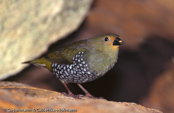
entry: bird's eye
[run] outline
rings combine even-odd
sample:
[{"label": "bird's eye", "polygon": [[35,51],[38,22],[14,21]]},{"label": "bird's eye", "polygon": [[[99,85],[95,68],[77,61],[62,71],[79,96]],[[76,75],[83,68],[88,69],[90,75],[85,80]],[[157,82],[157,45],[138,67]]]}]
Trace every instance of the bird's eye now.
[{"label": "bird's eye", "polygon": [[107,37],[105,37],[105,41],[109,41],[109,38]]}]

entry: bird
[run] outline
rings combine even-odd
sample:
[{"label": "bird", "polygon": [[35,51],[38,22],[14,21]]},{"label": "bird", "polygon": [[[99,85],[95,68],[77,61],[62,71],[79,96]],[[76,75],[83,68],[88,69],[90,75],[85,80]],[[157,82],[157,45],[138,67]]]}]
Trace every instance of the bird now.
[{"label": "bird", "polygon": [[33,64],[39,66],[47,68],[50,71],[60,80],[67,90],[68,91],[68,95],[74,95],[70,90],[67,85],[69,83],[75,83],[82,89],[85,94],[85,96],[91,97],[92,95],[80,84],[88,82],[93,81],[103,76],[107,72],[114,66],[118,59],[119,48],[123,43],[119,35],[115,34],[105,34],[103,35],[95,36],[95,37],[82,40],[69,44],[59,47],[54,51],[45,56],[42,57],[37,59],[24,62],[25,63]]}]

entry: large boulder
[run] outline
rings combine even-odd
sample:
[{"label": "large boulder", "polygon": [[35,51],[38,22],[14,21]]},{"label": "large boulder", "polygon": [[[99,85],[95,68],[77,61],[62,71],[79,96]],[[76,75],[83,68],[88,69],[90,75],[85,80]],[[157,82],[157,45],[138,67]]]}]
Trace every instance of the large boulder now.
[{"label": "large boulder", "polygon": [[61,38],[66,36],[76,30],[84,19],[84,18],[87,13],[90,6],[91,6],[92,0],[50,0],[28,0],[30,1],[22,0],[4,0],[0,2],[1,11],[0,9],[0,51],[1,49],[0,56],[0,79],[6,78],[22,70],[26,65],[21,65],[21,62],[32,59],[37,57],[47,50],[48,46]]}]

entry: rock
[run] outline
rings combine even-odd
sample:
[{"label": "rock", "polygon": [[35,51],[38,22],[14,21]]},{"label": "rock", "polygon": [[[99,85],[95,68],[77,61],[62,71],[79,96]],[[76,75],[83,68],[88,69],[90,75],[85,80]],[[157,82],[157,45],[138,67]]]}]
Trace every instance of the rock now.
[{"label": "rock", "polygon": [[30,112],[32,111],[37,112],[41,112],[39,111],[46,112],[51,112],[59,110],[59,112],[67,111],[65,112],[72,111],[70,112],[89,113],[87,112],[94,113],[98,112],[107,113],[157,113],[162,113],[159,111],[154,109],[146,108],[140,105],[134,104],[136,103],[116,102],[108,101],[104,99],[90,98],[82,96],[78,96],[80,97],[78,98],[67,96],[58,92],[51,91],[32,87],[23,84],[12,82],[1,82],[0,85],[0,109],[7,112],[22,111],[26,110]]},{"label": "rock", "polygon": [[174,95],[174,59],[173,57],[173,61],[170,62],[166,67],[166,71],[161,74],[155,81],[151,89],[148,97],[144,99],[143,98],[142,104],[148,107],[149,107],[149,106],[154,108],[159,109],[165,113],[174,113],[174,97],[173,99]]},{"label": "rock", "polygon": [[124,43],[123,47],[127,48],[136,49],[139,45],[139,44],[143,42],[145,38],[152,34],[158,35],[167,39],[171,41],[174,41],[174,31],[173,33],[174,26],[173,22],[174,18],[174,5],[171,0],[152,0],[154,1],[148,0],[135,0],[127,2],[126,0],[109,0],[109,2],[104,0],[95,0],[93,7],[89,14],[89,15],[86,20],[86,27],[83,32],[80,33],[79,36],[80,37],[84,36],[88,38],[89,37],[105,33],[116,33],[120,35],[123,39]]},{"label": "rock", "polygon": [[7,1],[5,0],[0,3],[1,10],[0,11],[1,18],[0,16],[0,46],[1,50],[0,55],[0,79],[3,79],[13,75],[18,72],[22,70],[27,65],[21,65],[21,62],[35,58],[39,56],[46,51],[49,45],[73,32],[73,31],[77,29],[84,19],[87,12],[93,0],[73,0],[69,1],[61,0],[41,1],[43,0],[29,1],[20,0],[14,1],[16,0]]}]

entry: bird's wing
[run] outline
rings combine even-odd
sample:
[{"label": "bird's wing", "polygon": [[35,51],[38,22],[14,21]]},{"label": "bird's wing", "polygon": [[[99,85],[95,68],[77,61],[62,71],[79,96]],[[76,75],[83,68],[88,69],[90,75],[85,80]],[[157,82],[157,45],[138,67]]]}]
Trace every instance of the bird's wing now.
[{"label": "bird's wing", "polygon": [[83,52],[87,50],[84,48],[77,48],[79,49],[73,48],[69,48],[67,49],[62,49],[58,51],[53,52],[49,54],[45,57],[44,58],[49,61],[53,63],[64,64],[72,64],[73,62],[73,57],[80,52]]}]

